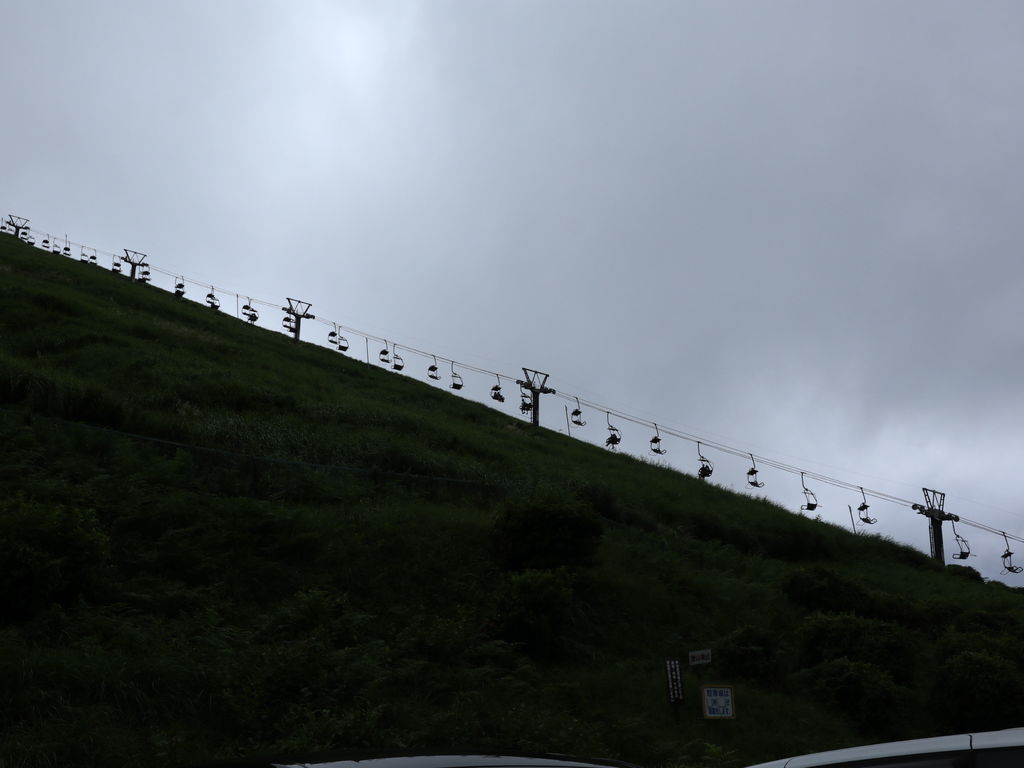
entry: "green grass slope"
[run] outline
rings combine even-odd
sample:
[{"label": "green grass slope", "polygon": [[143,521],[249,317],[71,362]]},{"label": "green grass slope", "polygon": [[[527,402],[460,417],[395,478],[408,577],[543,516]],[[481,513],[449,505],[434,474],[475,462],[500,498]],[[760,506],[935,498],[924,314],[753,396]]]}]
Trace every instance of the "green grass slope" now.
[{"label": "green grass slope", "polygon": [[[910,548],[799,517],[766,502],[543,430],[430,386],[264,330],[102,270],[0,238],[0,766],[168,766],[274,750],[358,747],[562,751],[623,758],[651,765],[728,765],[855,743],[1024,724],[1021,594],[964,568],[941,568]],[[713,664],[687,669],[684,705],[667,706],[664,658],[712,647]],[[735,685],[738,717],[731,721],[704,721],[697,696],[702,682]]]}]

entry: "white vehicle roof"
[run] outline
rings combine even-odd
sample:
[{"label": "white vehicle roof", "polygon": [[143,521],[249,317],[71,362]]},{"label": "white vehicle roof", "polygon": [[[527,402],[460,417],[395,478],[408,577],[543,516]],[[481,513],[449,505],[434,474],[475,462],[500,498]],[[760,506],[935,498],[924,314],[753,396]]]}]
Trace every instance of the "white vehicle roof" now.
[{"label": "white vehicle roof", "polygon": [[810,768],[890,757],[896,757],[1016,746],[1024,746],[1024,728],[1015,728],[1006,730],[948,736],[875,744],[792,757],[759,764],[747,768]]}]

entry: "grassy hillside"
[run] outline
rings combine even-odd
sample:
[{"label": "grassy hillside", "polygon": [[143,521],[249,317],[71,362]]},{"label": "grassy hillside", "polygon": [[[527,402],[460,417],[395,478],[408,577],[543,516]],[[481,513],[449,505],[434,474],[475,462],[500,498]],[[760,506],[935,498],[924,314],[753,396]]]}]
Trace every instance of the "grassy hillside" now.
[{"label": "grassy hillside", "polygon": [[[0,751],[0,766],[170,766],[267,750],[345,747],[550,750],[621,758],[648,764],[721,766],[870,741],[1024,724],[1021,594],[963,567],[942,568],[912,549],[795,515],[769,503],[552,433],[427,385],[258,328],[105,271],[0,236]],[[711,647],[714,663],[687,669],[686,702],[674,711],[667,704],[663,659]],[[697,698],[701,682],[735,684],[738,719],[705,722]]]}]

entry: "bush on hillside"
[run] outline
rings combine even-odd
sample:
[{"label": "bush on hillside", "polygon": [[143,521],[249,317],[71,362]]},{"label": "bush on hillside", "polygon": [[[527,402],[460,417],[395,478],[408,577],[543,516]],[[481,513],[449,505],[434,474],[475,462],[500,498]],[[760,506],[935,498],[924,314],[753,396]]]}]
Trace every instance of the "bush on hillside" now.
[{"label": "bush on hillside", "polygon": [[574,567],[591,565],[594,561],[603,531],[599,518],[571,499],[553,496],[529,501],[521,505],[507,507],[496,520],[492,532],[492,549],[499,564],[506,569],[519,571],[527,569],[554,569],[567,566]]},{"label": "bush on hillside", "polygon": [[799,630],[799,662],[801,667],[808,667],[831,660],[843,658],[872,664],[884,670],[896,681],[905,682],[912,679],[915,662],[922,640],[901,626],[879,620],[860,617],[850,613],[831,614],[817,613],[805,619]]},{"label": "bush on hillside", "polygon": [[1006,659],[984,651],[969,650],[941,659],[929,698],[928,715],[936,725],[947,732],[962,732],[992,730],[1019,726],[1024,720],[1024,702],[1019,695],[1024,679],[1014,664]]},{"label": "bush on hillside", "polygon": [[498,596],[499,635],[501,639],[521,646],[532,658],[549,660],[561,657],[566,649],[565,635],[575,615],[571,575],[566,570],[552,571],[529,570],[511,574]]},{"label": "bush on hillside", "polygon": [[792,562],[822,560],[836,555],[837,549],[834,533],[828,526],[821,523],[800,518],[784,518],[772,517],[762,522],[759,530],[758,543],[760,552],[766,556]]},{"label": "bush on hillside", "polygon": [[722,673],[732,679],[747,680],[770,685],[777,683],[785,677],[783,659],[787,656],[783,637],[777,632],[768,628],[746,625],[735,630],[723,638],[714,648],[714,658]]},{"label": "bush on hillside", "polygon": [[946,572],[965,580],[983,584],[985,580],[981,573],[973,567],[953,564],[946,564]]},{"label": "bush on hillside", "polygon": [[896,733],[906,732],[907,713],[915,707],[909,690],[896,685],[886,671],[873,664],[841,658],[824,662],[794,675],[794,681],[798,688],[823,704],[840,713],[859,730],[876,738],[885,739]]},{"label": "bush on hillside", "polygon": [[862,615],[871,615],[875,612],[872,605],[872,595],[857,583],[847,579],[831,569],[820,567],[799,568],[787,575],[783,582],[782,587],[787,596],[801,606],[811,611],[832,612],[838,613],[847,612]]},{"label": "bush on hillside", "polygon": [[0,503],[0,580],[0,603],[5,606],[5,614],[12,619],[24,619],[56,603],[67,604],[82,596],[91,594],[102,584],[108,560],[109,542],[105,534],[99,529],[95,514],[92,510],[37,503],[18,498]]}]

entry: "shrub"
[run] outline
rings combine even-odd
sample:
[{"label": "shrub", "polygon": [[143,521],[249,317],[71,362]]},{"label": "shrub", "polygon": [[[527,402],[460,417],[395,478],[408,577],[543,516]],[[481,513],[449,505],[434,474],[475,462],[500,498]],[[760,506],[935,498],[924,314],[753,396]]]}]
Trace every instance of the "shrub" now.
[{"label": "shrub", "polygon": [[885,671],[873,664],[842,658],[838,658],[821,663],[796,675],[795,682],[814,698],[842,714],[860,730],[879,738],[887,738],[901,729],[906,730],[906,714],[913,706],[913,702],[908,701],[909,691],[896,685]]},{"label": "shrub", "polygon": [[546,571],[528,570],[523,572],[511,574],[499,596],[498,612],[500,625],[500,635],[503,640],[522,645],[528,654],[534,658],[549,659],[560,657],[565,649],[565,634],[573,618],[573,589],[566,571]]},{"label": "shrub", "polygon": [[7,607],[6,614],[15,619],[26,618],[56,603],[67,604],[82,595],[88,595],[102,584],[108,560],[109,540],[99,528],[93,510],[41,504],[18,499],[0,503],[0,561],[5,565],[0,571],[0,602]]},{"label": "shrub", "polygon": [[834,571],[821,567],[800,568],[790,573],[783,582],[783,590],[791,599],[808,610],[827,612],[848,612],[866,615],[873,613],[872,604],[872,596],[858,584],[843,577]]},{"label": "shrub", "polygon": [[807,667],[830,660],[842,658],[874,664],[888,673],[895,681],[907,681],[912,678],[915,658],[921,641],[903,627],[887,622],[860,617],[849,613],[833,614],[819,613],[806,618],[799,631],[799,658],[801,666]]},{"label": "shrub", "polygon": [[492,533],[492,548],[499,564],[508,570],[553,569],[566,566],[585,566],[593,563],[603,531],[599,518],[575,501],[566,498],[548,497],[505,509],[496,520]]},{"label": "shrub", "polygon": [[783,638],[776,632],[771,629],[747,625],[739,628],[727,635],[715,648],[714,653],[716,661],[726,676],[769,684],[779,682],[784,676],[782,660],[785,656]]},{"label": "shrub", "polygon": [[940,673],[936,674],[929,699],[929,715],[938,726],[949,732],[966,732],[974,730],[991,730],[1019,726],[1024,719],[1024,703],[1018,695],[1024,680],[1012,662],[988,652],[980,651],[964,651],[942,660]]}]

